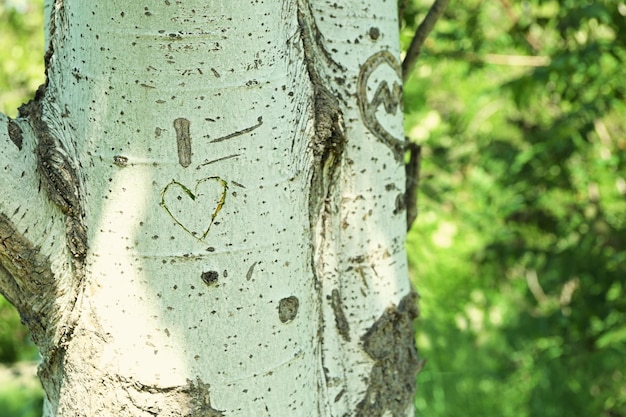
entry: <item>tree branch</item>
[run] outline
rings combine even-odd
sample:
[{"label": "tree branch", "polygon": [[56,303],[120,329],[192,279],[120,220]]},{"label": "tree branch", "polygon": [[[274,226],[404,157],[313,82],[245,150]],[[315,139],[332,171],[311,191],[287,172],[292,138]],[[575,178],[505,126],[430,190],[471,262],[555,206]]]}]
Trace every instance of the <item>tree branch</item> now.
[{"label": "tree branch", "polygon": [[407,80],[421,52],[422,45],[424,44],[425,40],[432,30],[434,26],[445,10],[450,0],[435,0],[435,1],[431,8],[422,22],[418,27],[402,64],[403,81]]},{"label": "tree branch", "polygon": [[[67,250],[64,245],[66,228],[64,217],[60,212],[53,209],[41,187],[37,168],[36,147],[37,142],[32,127],[23,116],[13,120],[0,113],[0,165],[3,169],[0,179],[0,189],[2,193],[0,200],[0,291],[10,303],[16,307],[24,324],[28,326],[35,341],[43,355],[61,337],[64,311],[60,311],[59,306],[70,305],[75,292],[71,286],[71,271]],[[55,262],[56,273],[53,272],[52,262]]]},{"label": "tree branch", "polygon": [[407,142],[407,150],[409,153],[409,160],[405,166],[406,181],[405,194],[405,204],[407,212],[407,231],[410,230],[418,214],[418,210],[417,203],[419,187],[419,178],[421,158],[421,146],[412,142]]}]

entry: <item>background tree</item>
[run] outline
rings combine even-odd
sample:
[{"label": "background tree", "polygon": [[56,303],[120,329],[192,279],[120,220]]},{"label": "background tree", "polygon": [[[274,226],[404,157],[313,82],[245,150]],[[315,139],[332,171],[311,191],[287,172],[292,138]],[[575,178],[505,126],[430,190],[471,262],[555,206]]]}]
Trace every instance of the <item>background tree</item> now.
[{"label": "background tree", "polygon": [[44,415],[302,415],[410,415],[417,366],[412,327],[417,301],[409,288],[404,238],[406,227],[399,50],[396,9],[382,2],[356,2],[330,6],[317,2],[161,2],[146,6],[131,2],[84,3],[65,0],[46,2],[45,83],[29,103],[20,107],[18,118],[0,117],[0,158],[4,170],[0,182],[0,289],[21,315],[42,355],[39,373],[45,391]]}]

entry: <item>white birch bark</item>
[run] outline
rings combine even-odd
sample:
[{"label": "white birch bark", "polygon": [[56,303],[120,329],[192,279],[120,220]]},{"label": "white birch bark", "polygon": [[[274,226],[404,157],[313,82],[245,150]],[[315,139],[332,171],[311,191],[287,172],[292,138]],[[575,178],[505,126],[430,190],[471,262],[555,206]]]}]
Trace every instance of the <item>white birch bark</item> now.
[{"label": "white birch bark", "polygon": [[404,246],[405,221],[398,37],[395,2],[381,0],[333,2],[310,0],[208,2],[167,0],[156,2],[58,0],[49,4],[47,83],[14,121],[0,117],[0,188],[0,289],[21,313],[43,355],[39,371],[46,393],[44,416],[410,416],[417,359],[413,345],[412,321],[416,301],[409,287]]}]

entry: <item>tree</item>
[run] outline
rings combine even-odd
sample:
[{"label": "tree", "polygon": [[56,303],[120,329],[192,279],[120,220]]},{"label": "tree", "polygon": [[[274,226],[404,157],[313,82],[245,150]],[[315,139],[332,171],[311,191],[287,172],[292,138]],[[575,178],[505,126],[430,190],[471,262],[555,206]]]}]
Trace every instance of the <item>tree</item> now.
[{"label": "tree", "polygon": [[280,2],[214,2],[166,0],[148,5],[114,0],[103,3],[52,0],[46,1],[46,82],[15,119],[1,115],[0,290],[19,311],[42,355],[39,375],[45,391],[44,416],[144,416],[355,415],[360,416],[411,415],[415,373],[419,365],[414,347],[412,321],[416,314],[415,297],[408,284],[404,237],[406,228],[399,50],[395,7],[383,1],[333,3],[299,0]]}]

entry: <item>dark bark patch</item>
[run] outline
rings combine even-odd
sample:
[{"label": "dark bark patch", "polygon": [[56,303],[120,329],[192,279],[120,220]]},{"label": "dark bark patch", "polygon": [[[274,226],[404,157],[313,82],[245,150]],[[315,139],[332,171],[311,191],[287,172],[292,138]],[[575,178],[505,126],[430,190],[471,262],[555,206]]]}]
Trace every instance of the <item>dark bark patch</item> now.
[{"label": "dark bark patch", "polygon": [[201,278],[204,283],[208,286],[210,286],[214,285],[218,282],[219,274],[217,271],[207,271],[209,272],[204,272],[201,274]]},{"label": "dark bark patch", "polygon": [[126,167],[128,164],[128,158],[124,156],[118,155],[114,155],[113,160],[115,165],[116,165],[120,167]]},{"label": "dark bark patch", "polygon": [[192,400],[191,414],[189,414],[189,417],[223,417],[225,416],[224,412],[216,409],[211,405],[210,396],[210,384],[204,383],[198,378],[195,385],[192,381],[188,380],[189,385],[188,390]]},{"label": "dark bark patch", "polygon": [[120,409],[126,411],[117,415],[126,417],[140,415],[199,417],[225,417],[225,412],[212,407],[210,395],[210,385],[197,378],[195,382],[188,379],[186,384],[181,386],[165,387],[144,384],[132,378],[123,377],[118,375],[114,385],[126,392],[128,398],[117,397],[122,399],[119,405]]},{"label": "dark bark patch", "polygon": [[393,306],[387,309],[362,337],[363,347],[367,354],[376,361],[370,374],[368,387],[363,399],[357,406],[356,417],[381,417],[387,412],[394,417],[405,416],[408,408],[413,400],[416,382],[416,375],[421,365],[415,347],[413,321],[418,315],[416,292],[412,292],[403,298],[397,307]]},{"label": "dark bark patch", "polygon": [[380,36],[380,30],[376,27],[371,27],[369,30],[368,34],[371,40],[377,40]]},{"label": "dark bark patch", "polygon": [[259,261],[255,261],[249,268],[246,274],[246,280],[249,281],[251,280],[254,270],[254,269],[256,265]]},{"label": "dark bark patch", "polygon": [[63,308],[59,308],[55,302],[58,292],[58,282],[55,278],[48,258],[41,254],[39,248],[32,245],[28,239],[18,232],[13,223],[4,215],[0,213],[0,292],[18,310],[22,323],[27,326],[42,356],[42,360],[38,372],[47,395],[54,398],[59,394],[53,380],[60,380],[61,365],[65,350],[64,343],[70,339],[73,331],[73,324],[66,326],[62,316]]},{"label": "dark bark patch", "polygon": [[66,216],[67,245],[73,256],[79,262],[74,266],[81,267],[83,263],[88,245],[86,229],[83,221],[84,211],[80,190],[81,184],[76,167],[78,165],[74,160],[71,153],[58,138],[53,135],[43,116],[43,98],[45,94],[45,87],[40,87],[34,99],[19,108],[20,116],[27,117],[38,141],[35,150],[37,161],[37,170],[39,174],[41,183],[50,201],[56,205]]},{"label": "dark bark patch", "polygon": [[294,296],[291,296],[280,300],[278,310],[279,318],[282,323],[286,323],[293,320],[296,316],[299,308],[299,302],[298,298]]},{"label": "dark bark patch", "polygon": [[311,190],[309,200],[309,211],[311,226],[314,227],[321,213],[324,201],[328,199],[332,189],[339,177],[343,153],[347,140],[343,115],[337,95],[331,91],[329,77],[323,76],[332,69],[337,70],[344,70],[339,64],[334,61],[324,45],[323,38],[308,7],[298,2],[298,21],[300,29],[305,63],[313,91],[314,119],[315,135],[310,146],[313,156],[313,171],[311,177]]},{"label": "dark bark patch", "polygon": [[341,336],[345,341],[350,341],[350,327],[345,315],[342,303],[341,297],[337,289],[333,289],[331,295],[331,306],[333,310],[335,317],[335,322],[337,330]]},{"label": "dark bark patch", "polygon": [[9,119],[7,128],[9,137],[11,140],[17,147],[20,151],[22,150],[23,138],[23,133],[21,129],[17,123],[13,119]]}]

